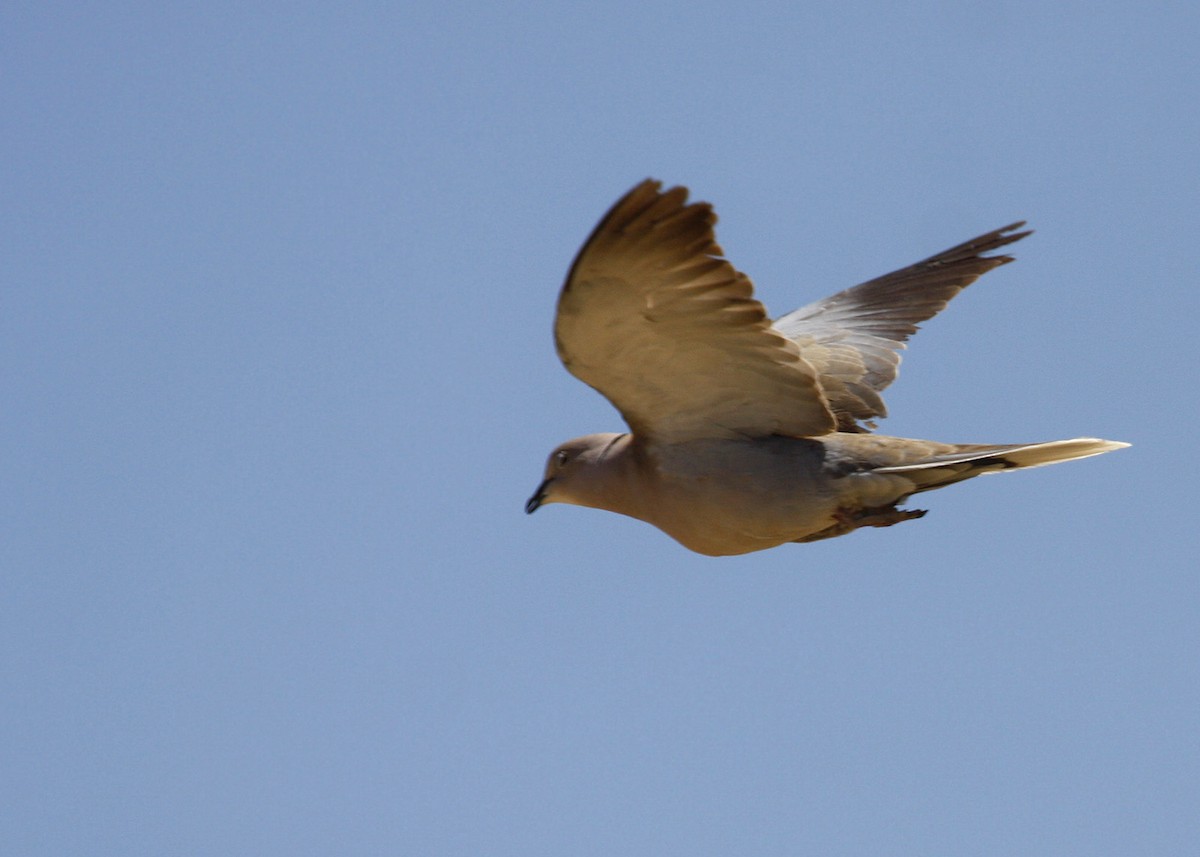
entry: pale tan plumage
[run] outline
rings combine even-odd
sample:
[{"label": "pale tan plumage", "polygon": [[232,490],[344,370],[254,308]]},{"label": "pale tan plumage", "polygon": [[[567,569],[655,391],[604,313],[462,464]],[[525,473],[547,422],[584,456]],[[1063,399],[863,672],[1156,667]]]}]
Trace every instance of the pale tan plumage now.
[{"label": "pale tan plumage", "polygon": [[713,236],[714,213],[706,203],[687,204],[687,189],[676,187],[661,193],[659,182],[646,180],[627,193],[602,220],[577,256],[559,298],[555,335],[559,356],[570,372],[602,393],[619,409],[633,433],[592,435],[564,443],[552,453],[541,485],[525,507],[530,513],[547,502],[563,502],[615,511],[652,523],[692,550],[711,555],[740,554],[792,541],[808,541],[840,535],[862,526],[887,526],[925,514],[896,508],[908,496],[985,473],[1030,467],[1099,454],[1128,444],[1088,438],[1019,445],[960,445],[868,434],[886,410],[879,393],[895,379],[904,341],[966,285],[1012,257],[981,255],[1025,237],[1019,222],[785,315],[772,325],[746,277],[725,260]]}]

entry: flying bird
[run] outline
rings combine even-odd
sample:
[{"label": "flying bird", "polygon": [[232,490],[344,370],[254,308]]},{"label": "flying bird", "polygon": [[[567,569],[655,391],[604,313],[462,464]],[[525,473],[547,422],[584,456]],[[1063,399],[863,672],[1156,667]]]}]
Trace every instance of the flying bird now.
[{"label": "flying bird", "polygon": [[715,213],[707,202],[688,203],[688,189],[646,179],[623,196],[601,220],[576,257],[559,296],[554,332],[558,355],[570,373],[600,392],[618,409],[631,431],[588,435],[562,443],[550,454],[541,483],[524,508],[529,514],[548,503],[568,503],[620,513],[654,525],[692,551],[711,556],[744,554],[792,542],[809,542],[843,535],[862,527],[885,527],[924,516],[925,511],[899,508],[910,496],[981,475],[1083,458],[1126,447],[1126,443],[1090,438],[1021,444],[955,444],[874,434],[874,421],[887,415],[880,392],[896,379],[901,350],[918,325],[943,309],[952,297],[987,271],[1012,261],[1009,255],[984,255],[1028,236],[1023,221],[992,231],[922,261],[838,293],[771,321],[753,294],[750,279],[730,265],[714,238]]}]

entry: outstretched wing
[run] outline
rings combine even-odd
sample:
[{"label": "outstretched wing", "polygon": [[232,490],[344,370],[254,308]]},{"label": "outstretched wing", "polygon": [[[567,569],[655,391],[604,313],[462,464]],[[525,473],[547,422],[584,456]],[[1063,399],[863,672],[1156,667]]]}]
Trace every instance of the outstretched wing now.
[{"label": "outstretched wing", "polygon": [[1014,260],[1009,255],[987,256],[981,255],[1017,241],[1031,232],[1013,232],[1025,224],[1021,221],[990,232],[910,266],[869,281],[789,313],[776,320],[773,327],[798,345],[803,358],[817,370],[820,383],[842,431],[864,431],[858,420],[873,428],[872,419],[886,416],[886,408],[879,393],[896,379],[904,342],[917,330],[918,324],[941,311],[955,295],[987,271]]},{"label": "outstretched wing", "polygon": [[761,304],[752,297],[752,283],[725,260],[712,232],[716,217],[708,203],[687,203],[687,190],[679,186],[661,193],[661,183],[647,180],[633,188],[603,218],[576,258],[559,298],[555,332],[558,354],[570,372],[609,398],[638,436],[673,442],[697,438],[770,435],[815,436],[834,430],[835,422],[811,366],[803,359],[798,346],[772,327]]}]

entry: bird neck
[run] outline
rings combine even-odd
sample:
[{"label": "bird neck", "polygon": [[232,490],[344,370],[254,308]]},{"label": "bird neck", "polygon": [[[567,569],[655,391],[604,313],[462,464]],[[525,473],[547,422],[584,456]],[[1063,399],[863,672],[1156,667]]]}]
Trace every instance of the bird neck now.
[{"label": "bird neck", "polygon": [[588,479],[585,483],[588,487],[587,496],[581,498],[582,504],[643,519],[641,496],[638,486],[645,482],[639,471],[642,452],[629,433],[615,436],[596,461],[592,463]]}]

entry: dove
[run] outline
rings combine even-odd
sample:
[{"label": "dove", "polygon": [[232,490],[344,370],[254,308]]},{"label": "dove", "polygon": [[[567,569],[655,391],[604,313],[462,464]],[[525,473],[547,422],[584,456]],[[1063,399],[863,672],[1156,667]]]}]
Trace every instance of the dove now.
[{"label": "dove", "polygon": [[1127,447],[1128,443],[1089,438],[1018,444],[957,444],[874,434],[875,422],[888,414],[880,393],[896,379],[901,352],[918,325],[943,310],[951,298],[986,272],[1013,260],[1009,255],[985,255],[1030,235],[1018,221],[911,265],[845,290],[771,321],[747,277],[726,260],[714,236],[716,216],[708,202],[688,202],[688,190],[647,179],[625,194],[600,221],[575,258],[558,299],[554,330],[557,354],[568,371],[606,397],[619,411],[630,431],[587,435],[562,443],[549,456],[542,481],[524,507],[528,514],[549,503],[566,503],[619,513],[653,525],[691,551],[710,556],[727,556],[841,536],[863,527],[886,527],[922,517],[926,511],[901,507],[912,496],[978,476],[1088,457]]}]

